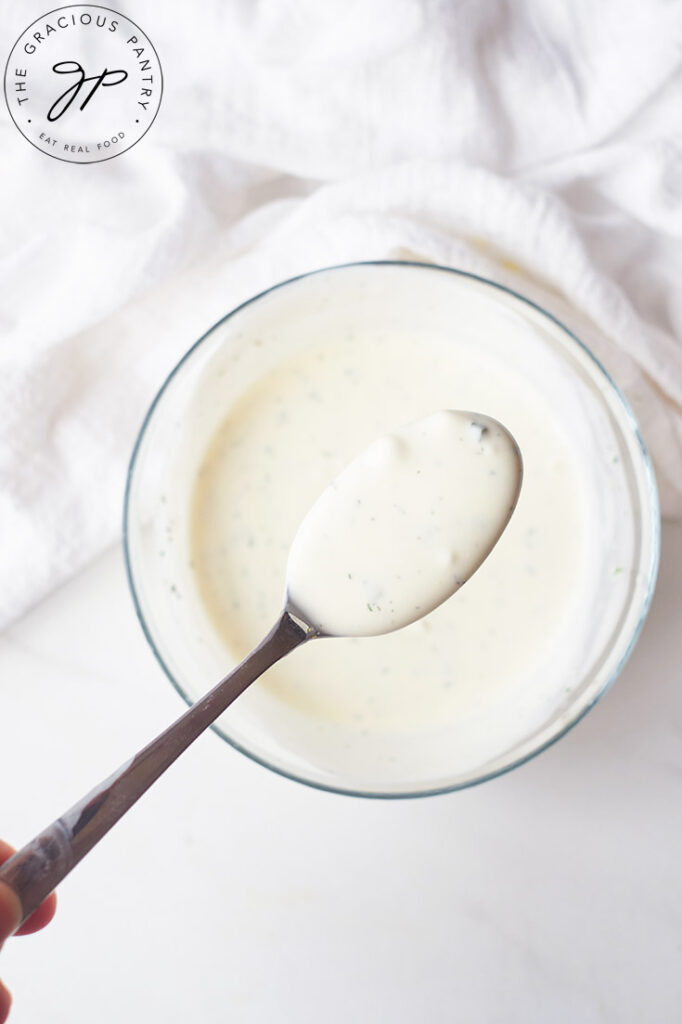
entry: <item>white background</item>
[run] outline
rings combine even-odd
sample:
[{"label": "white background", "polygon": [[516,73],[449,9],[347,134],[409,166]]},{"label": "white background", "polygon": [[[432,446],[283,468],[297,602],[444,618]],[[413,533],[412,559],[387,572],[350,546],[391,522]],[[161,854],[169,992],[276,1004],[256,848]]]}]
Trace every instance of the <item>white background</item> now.
[{"label": "white background", "polygon": [[[16,623],[0,637],[0,834],[18,844],[28,839],[184,709],[157,666],[135,621],[118,550],[108,553],[21,619],[21,613],[104,550],[118,536],[125,468],[142,416],[165,374],[198,335],[235,304],[280,279],[326,264],[385,257],[430,259],[482,273],[548,303],[597,351],[633,403],[656,461],[667,512],[682,510],[682,357],[680,120],[682,4],[668,0],[442,3],[431,0],[202,0],[198,3],[110,0],[140,24],[158,50],[166,82],[159,117],[139,145],[114,161],[86,167],[60,163],[34,150],[0,109],[0,621]],[[474,790],[411,803],[374,803],[318,793],[275,776],[235,753],[214,735],[203,737],[64,883],[57,920],[40,936],[10,941],[0,955],[0,973],[15,991],[14,1024],[102,1024],[143,1021],[260,1024],[678,1024],[682,1002],[682,831],[679,812],[682,769],[681,592],[682,526],[666,524],[660,585],[639,647],[611,693],[569,736],[527,766]],[[0,25],[0,66],[21,30],[51,6],[43,0],[6,0]]]},{"label": "white background", "polygon": [[[682,1004],[680,775],[682,768],[681,614],[682,524],[665,526],[662,571],[648,622],[631,660],[609,694],[569,735],[529,764],[493,782],[460,793],[408,802],[374,802],[320,793],[276,776],[238,754],[212,733],[200,739],[62,885],[58,915],[45,933],[8,942],[0,958],[1,974],[15,992],[14,1024],[113,1024],[125,1021],[329,1024],[452,1024],[674,1024]],[[110,552],[0,638],[3,732],[0,754],[4,835],[25,842],[185,708],[147,649],[129,599],[119,550]]]}]

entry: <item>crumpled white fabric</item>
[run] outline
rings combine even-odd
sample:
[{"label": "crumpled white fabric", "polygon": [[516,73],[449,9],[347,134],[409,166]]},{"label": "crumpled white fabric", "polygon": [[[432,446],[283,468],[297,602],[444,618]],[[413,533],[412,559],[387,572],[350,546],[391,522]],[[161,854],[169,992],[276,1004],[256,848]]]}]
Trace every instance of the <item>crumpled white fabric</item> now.
[{"label": "crumpled white fabric", "polygon": [[[132,151],[105,163],[81,166],[50,160],[23,140],[4,110],[0,134],[0,625],[7,623],[88,561],[119,535],[125,471],[138,426],[162,379],[194,339],[235,304],[273,283],[308,269],[355,260],[385,258],[426,260],[468,269],[514,287],[549,308],[589,344],[628,396],[654,458],[665,514],[682,516],[682,70],[682,6],[665,0],[576,0],[570,4],[417,0],[282,0],[210,0],[197,4],[137,2],[116,5],[145,29],[157,48],[166,77],[162,107],[152,130]],[[8,53],[17,35],[47,7],[43,0],[15,0],[5,5],[0,50]]]}]

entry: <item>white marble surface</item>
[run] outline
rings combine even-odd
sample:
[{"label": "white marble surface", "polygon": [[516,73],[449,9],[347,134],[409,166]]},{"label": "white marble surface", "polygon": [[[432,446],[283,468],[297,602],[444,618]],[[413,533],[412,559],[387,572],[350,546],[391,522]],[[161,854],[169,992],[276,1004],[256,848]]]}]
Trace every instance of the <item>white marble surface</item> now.
[{"label": "white marble surface", "polygon": [[[682,823],[680,819],[682,764],[682,524],[665,527],[662,569],[652,612],[633,657],[611,692],[569,736],[526,766],[471,791],[413,802],[370,802],[320,793],[282,779],[239,756],[211,733],[200,740],[63,884],[58,917],[43,934],[9,942],[0,957],[0,973],[15,992],[14,1024],[107,1024],[122,1021],[365,1024],[536,1024],[674,1024],[682,1011]],[[119,551],[109,553],[0,638],[0,834],[17,844],[25,841],[184,709],[147,648],[129,600]]]}]

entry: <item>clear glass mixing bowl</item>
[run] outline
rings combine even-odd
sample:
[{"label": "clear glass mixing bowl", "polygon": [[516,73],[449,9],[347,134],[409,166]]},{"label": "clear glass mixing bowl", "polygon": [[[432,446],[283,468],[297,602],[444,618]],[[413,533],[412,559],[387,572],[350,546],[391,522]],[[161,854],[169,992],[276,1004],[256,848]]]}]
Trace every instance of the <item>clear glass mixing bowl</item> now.
[{"label": "clear glass mixing bowl", "polygon": [[[325,757],[318,757],[320,723],[298,716],[257,691],[257,683],[214,725],[217,733],[235,748],[277,773],[323,789],[366,797],[408,797],[450,791],[489,779],[533,757],[575,725],[617,678],[635,643],[648,609],[659,563],[659,510],[654,475],[633,414],[612,380],[582,342],[542,308],[500,286],[453,269],[417,263],[374,262],[328,268],[282,283],[230,312],[194,344],[163,384],[145,419],[131,457],[124,508],[124,541],[127,571],[139,620],[155,655],[178,692],[190,704],[231,668],[230,652],[221,644],[192,582],[190,540],[188,539],[192,488],[206,444],[233,404],[261,375],[294,352],[323,336],[333,321],[336,337],[340,327],[362,332],[370,322],[374,331],[390,332],[398,321],[414,331],[453,331],[464,286],[488,305],[493,324],[504,335],[506,318],[517,310],[541,329],[551,359],[563,363],[577,401],[600,421],[608,445],[591,448],[589,471],[599,480],[600,502],[604,502],[604,538],[596,538],[595,547],[595,586],[599,586],[600,549],[608,545],[611,566],[621,558],[628,571],[618,585],[598,591],[598,622],[588,620],[574,642],[581,655],[580,671],[556,658],[551,670],[565,698],[547,709],[543,720],[513,743],[466,765],[455,757],[448,763],[448,743],[445,735],[438,762],[422,759],[413,737],[362,738],[352,755],[338,753],[352,745],[330,740]],[[318,729],[317,748],[308,742]]]}]

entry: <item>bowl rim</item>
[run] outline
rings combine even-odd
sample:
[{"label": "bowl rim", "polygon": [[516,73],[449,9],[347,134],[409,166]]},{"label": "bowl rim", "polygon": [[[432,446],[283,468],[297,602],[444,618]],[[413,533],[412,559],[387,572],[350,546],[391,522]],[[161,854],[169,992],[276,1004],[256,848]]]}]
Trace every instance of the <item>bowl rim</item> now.
[{"label": "bowl rim", "polygon": [[273,292],[307,278],[334,271],[360,267],[408,267],[451,274],[487,285],[526,304],[556,324],[582,351],[619,401],[641,454],[647,500],[646,506],[651,522],[651,555],[647,570],[646,587],[638,618],[622,655],[599,690],[587,704],[541,744],[499,768],[466,780],[414,790],[392,792],[356,789],[314,780],[274,764],[260,756],[229,736],[215,723],[209,727],[234,749],[256,763],[280,776],[314,789],[345,796],[384,800],[413,799],[450,793],[473,787],[501,776],[521,766],[552,746],[579,723],[611,687],[622,671],[636,644],[649,611],[656,584],[660,558],[661,521],[659,500],[654,469],[635,416],[626,397],[600,361],[583,341],[557,317],[540,305],[510,287],[469,271],[434,263],[412,260],[376,259],[325,266],[290,277],[263,290],[233,308],[206,330],[190,347],[171,370],[161,385],[144,417],[133,447],[126,476],[123,509],[122,539],[126,575],[136,615],[147,642],[168,679],[189,707],[194,702],[174,676],[157,646],[143,612],[135,585],[130,547],[130,504],[137,459],[150,422],[167,388],[201,345],[220,327],[239,312]]}]

